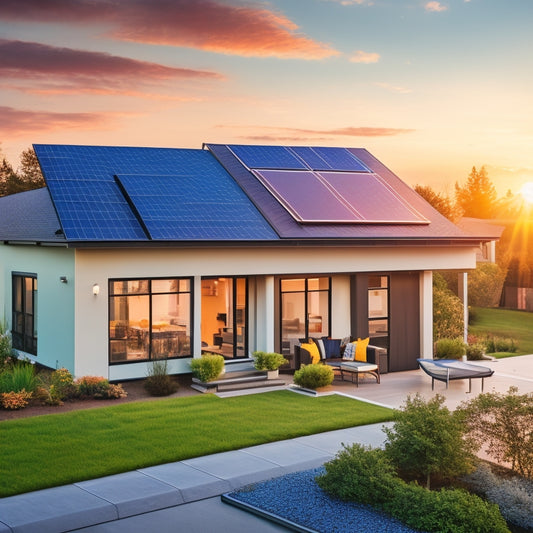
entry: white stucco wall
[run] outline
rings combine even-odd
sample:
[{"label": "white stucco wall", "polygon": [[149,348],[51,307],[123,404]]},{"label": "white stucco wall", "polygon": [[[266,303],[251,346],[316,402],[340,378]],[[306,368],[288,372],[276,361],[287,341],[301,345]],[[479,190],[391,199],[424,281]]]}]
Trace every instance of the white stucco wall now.
[{"label": "white stucco wall", "polygon": [[[194,323],[195,339],[200,339],[200,281],[202,276],[266,275],[270,277],[258,282],[255,294],[258,299],[258,328],[262,330],[255,333],[257,346],[264,350],[273,345],[273,275],[294,274],[341,274],[332,279],[332,336],[340,335],[349,330],[350,313],[349,298],[349,273],[363,272],[420,271],[475,268],[475,249],[463,247],[452,248],[438,247],[376,247],[365,248],[345,247],[319,249],[303,247],[279,248],[249,248],[173,249],[169,248],[149,249],[76,249],[75,274],[76,283],[75,314],[76,318],[75,333],[76,375],[93,374],[103,375],[115,380],[146,376],[146,364],[142,363],[108,366],[108,278],[123,278],[195,276],[195,314]],[[188,360],[170,360],[170,372],[188,372]],[[433,320],[426,298],[424,307],[426,315],[422,333],[427,338],[427,320]],[[92,287],[96,282],[100,287],[100,295],[93,296]],[[199,353],[199,348],[194,346],[195,353]]]}]

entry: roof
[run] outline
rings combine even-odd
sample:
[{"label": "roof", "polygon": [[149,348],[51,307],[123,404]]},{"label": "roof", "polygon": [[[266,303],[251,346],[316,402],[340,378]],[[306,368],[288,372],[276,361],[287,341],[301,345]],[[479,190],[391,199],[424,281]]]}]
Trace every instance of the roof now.
[{"label": "roof", "polygon": [[469,217],[463,217],[456,223],[465,233],[478,236],[490,240],[498,240],[505,229],[505,227],[497,224],[489,220]]},{"label": "roof", "polygon": [[37,242],[65,243],[65,238],[61,230],[61,226],[53,205],[47,187],[6,196],[0,198],[0,239],[4,241]]},{"label": "roof", "polygon": [[[184,149],[102,146],[38,145],[34,147],[47,185],[45,189],[0,200],[11,215],[3,217],[0,224],[0,239],[52,240],[66,242],[69,246],[134,245],[213,245],[242,243],[247,245],[340,244],[415,243],[466,244],[479,243],[479,238],[468,235],[444,217],[367,151],[359,148],[264,146],[207,144],[201,149]],[[55,233],[61,227],[64,237]]]}]

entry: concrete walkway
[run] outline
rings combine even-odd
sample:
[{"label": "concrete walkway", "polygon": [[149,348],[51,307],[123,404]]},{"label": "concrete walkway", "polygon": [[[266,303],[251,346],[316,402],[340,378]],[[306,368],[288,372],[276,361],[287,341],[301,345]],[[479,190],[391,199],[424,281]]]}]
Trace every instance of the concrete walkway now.
[{"label": "concrete walkway", "polygon": [[[180,531],[204,533],[212,531],[252,531],[256,533],[286,530],[281,527],[220,503],[219,495],[251,483],[318,466],[331,459],[346,444],[357,442],[379,447],[385,439],[382,423],[308,436],[143,469],[107,477],[0,499],[0,533],[55,533],[80,530],[97,533],[120,533]],[[335,381],[331,391],[395,408],[400,407],[408,394],[419,393],[428,399],[438,393],[445,396],[448,407],[454,409],[463,401],[470,399],[481,391],[481,380],[472,380],[472,393],[468,394],[468,381],[452,381],[447,389],[443,382],[435,382],[435,390],[431,391],[431,379],[420,370],[382,375],[381,384],[376,384],[374,378],[363,379],[357,389],[353,383]],[[478,363],[493,368],[496,373],[485,381],[485,392],[507,392],[510,386],[517,386],[520,393],[533,392],[533,355],[529,355],[490,362],[485,361]]]}]

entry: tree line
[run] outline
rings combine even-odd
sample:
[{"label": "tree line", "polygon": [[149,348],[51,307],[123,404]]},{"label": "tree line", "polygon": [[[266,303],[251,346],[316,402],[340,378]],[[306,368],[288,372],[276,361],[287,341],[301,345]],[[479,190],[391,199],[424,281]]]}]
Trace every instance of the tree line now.
[{"label": "tree line", "polygon": [[19,167],[15,170],[5,157],[3,157],[0,166],[0,197],[26,191],[40,188],[45,186],[44,180],[36,154],[31,147],[21,153]]}]

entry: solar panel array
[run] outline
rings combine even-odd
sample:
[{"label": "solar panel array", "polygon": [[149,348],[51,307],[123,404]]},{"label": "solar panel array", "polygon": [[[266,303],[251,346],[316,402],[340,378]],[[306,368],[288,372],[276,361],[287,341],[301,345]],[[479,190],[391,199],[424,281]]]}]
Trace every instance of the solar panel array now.
[{"label": "solar panel array", "polygon": [[248,198],[210,152],[204,150],[116,147],[47,145],[33,145],[67,240],[82,241],[133,241],[155,239],[235,240],[246,239],[266,240],[279,238]]},{"label": "solar panel array", "polygon": [[349,150],[344,148],[257,146],[228,145],[228,149],[245,165],[291,215],[298,223],[322,224],[429,224],[428,220],[413,207],[379,175],[375,173]]}]

